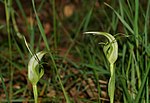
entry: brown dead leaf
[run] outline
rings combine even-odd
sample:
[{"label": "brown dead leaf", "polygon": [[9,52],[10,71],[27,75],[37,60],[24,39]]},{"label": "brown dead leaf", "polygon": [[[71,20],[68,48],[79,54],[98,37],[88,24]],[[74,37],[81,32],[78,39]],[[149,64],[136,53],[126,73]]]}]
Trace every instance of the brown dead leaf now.
[{"label": "brown dead leaf", "polygon": [[35,20],[32,16],[28,16],[30,17],[27,17],[27,20],[30,25],[34,25],[33,24]]},{"label": "brown dead leaf", "polygon": [[76,96],[77,92],[76,88],[74,87],[72,88],[71,88],[70,92],[71,96],[74,96],[72,97]]},{"label": "brown dead leaf", "polygon": [[21,87],[19,83],[15,84],[13,86],[14,89],[20,89]]},{"label": "brown dead leaf", "polygon": [[48,97],[52,97],[56,96],[56,91],[55,90],[51,90],[47,95]]},{"label": "brown dead leaf", "polygon": [[49,93],[47,93],[48,98],[49,97],[53,97],[56,96],[56,91],[52,88],[54,87],[49,87]]},{"label": "brown dead leaf", "polygon": [[50,22],[49,24],[48,22],[44,24],[44,28],[45,34],[49,34],[51,30],[51,27]]},{"label": "brown dead leaf", "polygon": [[93,99],[98,97],[98,95],[96,87],[92,79],[90,78],[88,78],[88,84],[89,88],[87,90],[88,95]]},{"label": "brown dead leaf", "polygon": [[69,5],[64,6],[64,11],[63,9],[64,15],[65,17],[69,17],[73,15],[75,8],[76,7],[72,4],[67,4]]}]

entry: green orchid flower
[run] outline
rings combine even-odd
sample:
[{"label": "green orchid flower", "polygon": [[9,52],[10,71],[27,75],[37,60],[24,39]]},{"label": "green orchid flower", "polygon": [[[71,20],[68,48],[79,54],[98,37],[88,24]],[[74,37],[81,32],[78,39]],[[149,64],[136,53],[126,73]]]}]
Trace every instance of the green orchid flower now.
[{"label": "green orchid flower", "polygon": [[37,87],[37,83],[43,75],[44,73],[44,69],[42,68],[40,68],[40,64],[39,63],[42,58],[46,53],[47,52],[42,51],[40,52],[39,52],[34,55],[33,55],[28,64],[28,78],[31,83],[33,87],[34,96],[35,102],[36,103],[37,103],[38,99]]},{"label": "green orchid flower", "polygon": [[109,42],[104,45],[103,50],[104,53],[106,57],[110,64],[110,74],[111,74],[108,86],[108,92],[110,99],[110,103],[113,103],[114,102],[114,98],[115,84],[115,71],[114,64],[116,61],[118,57],[118,45],[116,40],[111,34],[103,32],[85,32],[85,34],[91,34],[105,36],[107,38]]}]

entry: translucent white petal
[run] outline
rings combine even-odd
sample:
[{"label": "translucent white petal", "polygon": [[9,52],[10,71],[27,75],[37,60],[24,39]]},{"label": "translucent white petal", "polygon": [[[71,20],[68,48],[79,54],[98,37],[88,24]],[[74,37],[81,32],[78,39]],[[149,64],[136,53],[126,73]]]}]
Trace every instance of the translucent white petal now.
[{"label": "translucent white petal", "polygon": [[38,73],[39,71],[35,70],[38,69],[39,65],[39,62],[45,54],[47,52],[41,51],[39,52],[34,55],[33,55],[28,64],[28,78],[32,84],[36,84],[39,80],[41,76],[42,78],[42,76],[44,73],[44,70],[40,71],[43,72],[43,73]]}]

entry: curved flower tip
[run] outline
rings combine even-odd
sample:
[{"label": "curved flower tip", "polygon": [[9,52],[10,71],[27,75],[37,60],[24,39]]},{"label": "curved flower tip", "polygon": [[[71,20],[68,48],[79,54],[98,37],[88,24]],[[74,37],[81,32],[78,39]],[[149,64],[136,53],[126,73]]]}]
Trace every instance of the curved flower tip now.
[{"label": "curved flower tip", "polygon": [[106,46],[105,44],[103,50],[104,52],[104,53],[108,60],[111,64],[115,63],[118,57],[118,45],[116,40],[111,34],[104,32],[86,32],[83,34],[87,34],[100,35],[105,36],[109,41],[109,42]]},{"label": "curved flower tip", "polygon": [[33,55],[28,64],[28,78],[33,85],[37,84],[37,83],[42,76],[43,76],[44,72],[43,67],[39,72],[39,62],[46,53],[47,52],[41,51],[39,52],[34,55]]}]

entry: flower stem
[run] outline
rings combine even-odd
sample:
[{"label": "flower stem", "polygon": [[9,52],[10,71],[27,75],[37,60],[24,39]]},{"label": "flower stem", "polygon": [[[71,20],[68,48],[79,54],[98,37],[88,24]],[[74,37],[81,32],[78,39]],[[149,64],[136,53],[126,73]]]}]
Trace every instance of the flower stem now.
[{"label": "flower stem", "polygon": [[36,103],[38,103],[38,94],[37,89],[37,85],[33,85],[34,98],[35,102]]},{"label": "flower stem", "polygon": [[114,98],[115,84],[115,73],[114,64],[112,62],[110,65],[110,73],[111,75],[108,86],[108,91],[110,98],[110,103],[114,103]]}]

